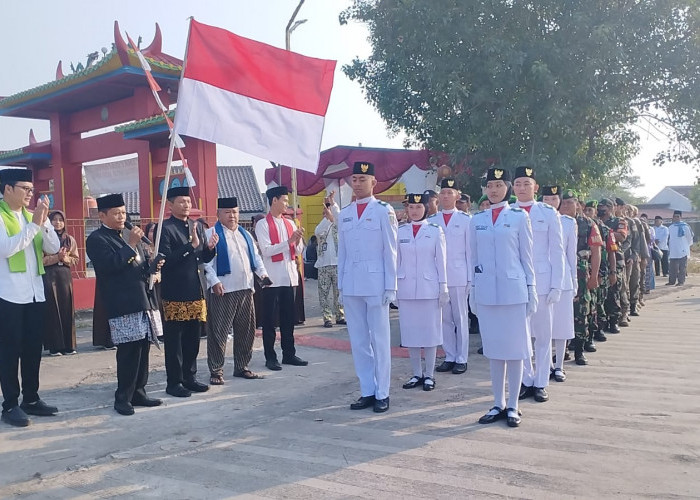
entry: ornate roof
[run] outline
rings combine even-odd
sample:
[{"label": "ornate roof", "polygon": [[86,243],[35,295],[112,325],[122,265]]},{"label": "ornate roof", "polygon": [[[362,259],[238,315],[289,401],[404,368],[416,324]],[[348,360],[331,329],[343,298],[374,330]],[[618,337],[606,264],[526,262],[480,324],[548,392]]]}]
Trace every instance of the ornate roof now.
[{"label": "ornate roof", "polygon": [[[162,114],[161,114],[134,121],[127,124],[115,127],[115,132],[126,133],[151,127],[156,125],[165,124],[165,120]],[[175,114],[175,110],[170,110],[167,114],[170,119],[174,119]]]}]

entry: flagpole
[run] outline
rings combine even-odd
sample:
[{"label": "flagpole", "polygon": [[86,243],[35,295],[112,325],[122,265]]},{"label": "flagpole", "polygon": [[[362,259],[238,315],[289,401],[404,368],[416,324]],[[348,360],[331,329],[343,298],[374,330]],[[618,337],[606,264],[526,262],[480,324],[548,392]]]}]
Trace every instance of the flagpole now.
[{"label": "flagpole", "polygon": [[[285,47],[287,51],[290,51],[290,39],[292,31],[302,23],[306,22],[306,19],[293,23],[296,17],[305,0],[300,0],[290,19],[286,27],[285,34]],[[291,169],[291,184],[292,194],[293,214],[293,218],[296,224],[297,222],[297,209],[298,205],[297,182],[297,169],[293,167]],[[281,183],[281,169],[280,171],[280,185]],[[300,222],[298,226],[301,226]]]},{"label": "flagpole", "polygon": [[[163,189],[161,196],[161,203],[155,239],[155,246],[154,253],[157,257],[161,239],[165,208],[167,197],[167,192],[170,180],[176,133],[175,134],[174,124],[171,133]],[[184,74],[189,44],[192,17],[189,18],[187,41],[182,67],[180,81],[182,81]],[[149,279],[149,289],[152,289],[155,283],[153,274]],[[176,109],[175,115],[178,114]]]}]

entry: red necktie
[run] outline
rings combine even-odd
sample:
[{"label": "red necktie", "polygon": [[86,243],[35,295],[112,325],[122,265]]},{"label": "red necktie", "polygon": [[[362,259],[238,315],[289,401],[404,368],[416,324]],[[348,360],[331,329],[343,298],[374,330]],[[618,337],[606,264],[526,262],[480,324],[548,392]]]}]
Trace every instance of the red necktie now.
[{"label": "red necktie", "polygon": [[419,225],[412,225],[413,233],[414,238],[415,238],[417,234],[420,229],[421,226]]},{"label": "red necktie", "polygon": [[447,226],[448,225],[452,215],[452,213],[443,213],[443,215],[445,226]]},{"label": "red necktie", "polygon": [[367,202],[363,203],[357,203],[357,209],[358,219],[360,219],[364,211],[367,206]]},{"label": "red necktie", "polygon": [[496,208],[492,209],[492,222],[494,225],[499,215],[503,209],[504,207],[503,206]]}]

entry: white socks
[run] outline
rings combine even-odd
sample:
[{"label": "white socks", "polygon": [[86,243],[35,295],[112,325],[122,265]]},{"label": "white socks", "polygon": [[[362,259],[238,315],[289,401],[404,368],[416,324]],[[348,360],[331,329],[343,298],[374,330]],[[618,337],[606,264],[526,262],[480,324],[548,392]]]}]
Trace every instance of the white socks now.
[{"label": "white socks", "polygon": [[421,347],[409,347],[408,349],[410,361],[414,376],[419,377],[419,378],[424,376],[434,378],[434,372],[436,361],[437,346],[427,347],[422,348],[424,352],[425,360],[425,372],[422,368],[421,355]]},{"label": "white socks", "polygon": [[554,343],[556,360],[554,368],[562,369],[565,355],[566,347],[566,339],[554,339]]},{"label": "white socks", "polygon": [[[507,407],[517,409],[518,407],[518,399],[522,380],[523,360],[490,360],[490,366],[492,389],[494,396],[494,405],[503,408]],[[505,391],[506,373],[508,380],[508,388],[509,388],[507,405],[506,406]]]}]

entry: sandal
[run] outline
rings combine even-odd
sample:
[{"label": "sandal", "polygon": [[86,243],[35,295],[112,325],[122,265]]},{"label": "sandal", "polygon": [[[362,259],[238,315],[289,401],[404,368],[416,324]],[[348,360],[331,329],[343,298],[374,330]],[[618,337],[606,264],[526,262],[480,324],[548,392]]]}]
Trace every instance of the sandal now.
[{"label": "sandal", "polygon": [[233,376],[236,377],[247,379],[261,379],[264,377],[253,372],[248,369],[241,370],[243,371],[233,373]]},{"label": "sandal", "polygon": [[224,380],[222,376],[220,375],[211,375],[210,378],[210,385],[224,385]]}]

